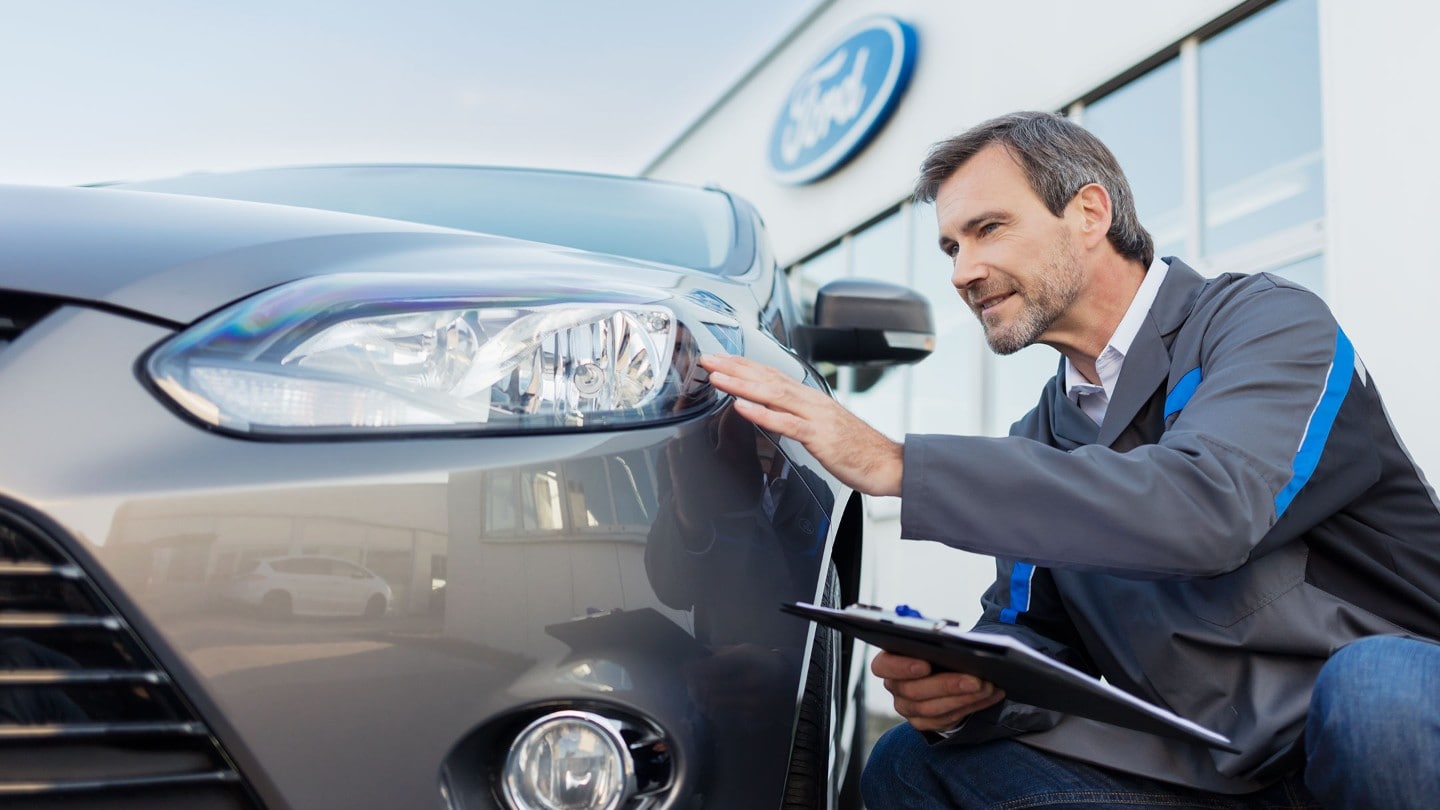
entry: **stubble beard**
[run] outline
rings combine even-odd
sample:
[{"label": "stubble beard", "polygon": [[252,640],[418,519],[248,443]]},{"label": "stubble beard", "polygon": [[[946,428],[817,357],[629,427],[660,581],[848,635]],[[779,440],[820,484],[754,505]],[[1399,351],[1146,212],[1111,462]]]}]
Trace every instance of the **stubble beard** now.
[{"label": "stubble beard", "polygon": [[1023,287],[1017,285],[1013,293],[1022,299],[1022,311],[1008,323],[995,318],[987,320],[984,314],[980,316],[988,345],[998,356],[1010,355],[1036,342],[1079,297],[1083,287],[1084,271],[1078,252],[1066,241],[1059,239],[1041,271],[1031,277],[1031,281]]}]

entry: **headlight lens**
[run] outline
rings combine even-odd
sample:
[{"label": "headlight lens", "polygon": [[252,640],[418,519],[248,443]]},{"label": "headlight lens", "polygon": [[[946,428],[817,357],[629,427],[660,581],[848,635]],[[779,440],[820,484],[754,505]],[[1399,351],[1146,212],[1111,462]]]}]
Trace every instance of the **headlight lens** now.
[{"label": "headlight lens", "polygon": [[[519,430],[606,426],[675,418],[707,406],[713,394],[696,362],[704,343],[739,334],[734,319],[679,299],[620,294],[589,296],[485,283],[486,295],[458,294],[454,278],[361,275],[311,278],[267,291],[212,316],[158,347],[145,366],[156,387],[188,413],[218,428],[258,435],[348,434],[383,431]],[[692,330],[685,319],[706,327]]]},{"label": "headlight lens", "polygon": [[615,810],[634,788],[634,765],[622,737],[604,718],[587,712],[563,711],[547,715],[535,721],[516,738],[505,763],[504,786],[507,801],[518,810]]}]

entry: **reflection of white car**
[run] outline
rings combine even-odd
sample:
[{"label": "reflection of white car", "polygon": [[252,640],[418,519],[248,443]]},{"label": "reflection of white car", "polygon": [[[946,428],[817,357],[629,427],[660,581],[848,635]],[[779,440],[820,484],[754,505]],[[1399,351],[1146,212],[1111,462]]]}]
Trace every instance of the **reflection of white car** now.
[{"label": "reflection of white car", "polygon": [[258,608],[266,615],[277,617],[296,615],[362,615],[370,619],[383,616],[391,602],[391,589],[382,578],[367,569],[346,560],[321,556],[289,556],[257,560],[251,566],[237,574],[227,587],[226,595],[230,600]]}]

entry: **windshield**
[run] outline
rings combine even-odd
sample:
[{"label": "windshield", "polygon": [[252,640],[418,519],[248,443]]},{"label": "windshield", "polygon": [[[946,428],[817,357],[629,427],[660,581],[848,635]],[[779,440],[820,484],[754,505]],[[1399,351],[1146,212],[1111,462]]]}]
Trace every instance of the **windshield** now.
[{"label": "windshield", "polygon": [[435,166],[326,166],[271,169],[185,176],[171,179],[114,184],[120,188],[273,203],[368,215],[507,236],[682,266],[711,273],[738,274],[748,267],[748,257],[738,256],[737,216],[729,198],[722,192],[659,182],[607,176],[521,169]]}]

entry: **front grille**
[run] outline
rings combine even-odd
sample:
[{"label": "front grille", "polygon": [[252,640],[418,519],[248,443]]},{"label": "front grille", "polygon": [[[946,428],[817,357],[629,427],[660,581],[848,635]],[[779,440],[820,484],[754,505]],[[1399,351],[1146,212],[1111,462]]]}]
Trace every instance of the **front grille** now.
[{"label": "front grille", "polygon": [[151,654],[76,563],[31,522],[0,511],[0,806],[130,809],[162,806],[222,810],[257,807],[232,763]]}]

